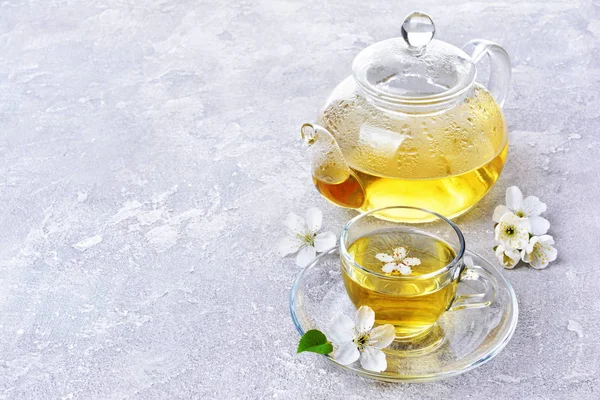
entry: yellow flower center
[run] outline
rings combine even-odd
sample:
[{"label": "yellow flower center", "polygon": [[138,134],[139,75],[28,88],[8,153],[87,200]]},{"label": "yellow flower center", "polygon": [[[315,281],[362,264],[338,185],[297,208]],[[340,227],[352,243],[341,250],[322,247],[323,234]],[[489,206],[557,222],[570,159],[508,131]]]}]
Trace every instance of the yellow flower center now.
[{"label": "yellow flower center", "polygon": [[311,246],[314,246],[314,239],[317,235],[316,233],[312,233],[308,232],[301,235],[302,234],[297,234],[297,235],[300,239],[302,241],[307,244]]},{"label": "yellow flower center", "polygon": [[536,258],[540,260],[545,263],[547,262],[548,258],[544,252],[542,251],[546,250],[547,245],[546,247],[544,244],[537,242],[533,247],[532,253],[531,253],[534,258]]},{"label": "yellow flower center", "polygon": [[354,343],[355,343],[359,350],[363,350],[366,346],[369,340],[370,336],[368,333],[363,333],[356,338],[354,339]]}]

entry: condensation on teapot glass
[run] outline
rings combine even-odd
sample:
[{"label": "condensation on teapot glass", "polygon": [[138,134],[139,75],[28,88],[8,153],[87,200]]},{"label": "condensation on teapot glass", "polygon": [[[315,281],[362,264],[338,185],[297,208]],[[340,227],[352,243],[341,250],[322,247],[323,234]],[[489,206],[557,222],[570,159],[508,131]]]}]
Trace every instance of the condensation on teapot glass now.
[{"label": "condensation on teapot glass", "polygon": [[410,49],[421,51],[431,42],[435,34],[435,26],[431,18],[427,14],[420,12],[413,12],[406,17],[402,25],[401,32],[403,38],[408,45]]}]

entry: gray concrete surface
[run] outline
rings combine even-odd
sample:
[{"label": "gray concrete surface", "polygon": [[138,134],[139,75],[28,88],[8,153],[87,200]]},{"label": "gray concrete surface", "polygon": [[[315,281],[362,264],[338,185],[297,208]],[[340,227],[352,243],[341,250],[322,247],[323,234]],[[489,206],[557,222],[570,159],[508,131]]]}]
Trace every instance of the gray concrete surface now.
[{"label": "gray concrete surface", "polygon": [[[600,137],[600,4],[573,1],[487,2],[435,1],[156,1],[104,0],[94,2],[9,0],[0,3],[0,364],[0,399],[192,398],[471,399],[596,399],[600,397],[599,197]],[[275,252],[285,214],[317,205],[325,212],[325,228],[338,231],[353,213],[327,204],[311,185],[307,155],[299,136],[299,124],[312,118],[330,90],[351,71],[351,60],[362,48],[376,41],[399,35],[403,16],[417,8],[432,14],[440,38],[459,46],[477,36],[502,43],[513,57],[513,87],[504,109],[511,136],[509,160],[497,185],[476,208],[458,220],[472,249],[493,258],[492,209],[503,200],[505,187],[514,184],[546,201],[560,259],[543,272],[523,267],[504,272],[516,289],[522,314],[513,340],[493,362],[458,378],[431,384],[395,385],[369,381],[338,370],[316,354],[294,354],[298,338],[288,314],[288,293],[298,269],[292,258],[280,259]]]}]

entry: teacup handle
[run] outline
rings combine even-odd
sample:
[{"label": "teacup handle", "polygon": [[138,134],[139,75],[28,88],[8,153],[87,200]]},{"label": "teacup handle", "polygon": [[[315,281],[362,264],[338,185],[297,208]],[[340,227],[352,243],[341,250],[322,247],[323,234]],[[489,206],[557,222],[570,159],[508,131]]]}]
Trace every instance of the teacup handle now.
[{"label": "teacup handle", "polygon": [[506,51],[499,45],[490,41],[481,39],[475,39],[465,44],[462,49],[470,55],[474,64],[478,63],[486,54],[489,58],[490,64],[490,74],[488,82],[486,86],[489,91],[495,99],[498,104],[502,107],[508,94],[511,78],[511,63],[510,58]]},{"label": "teacup handle", "polygon": [[497,283],[494,277],[489,272],[478,266],[469,265],[465,267],[459,279],[459,283],[467,280],[480,282],[484,288],[482,293],[461,295],[457,296],[448,311],[454,311],[466,309],[483,308],[490,306],[495,300],[497,289]]}]

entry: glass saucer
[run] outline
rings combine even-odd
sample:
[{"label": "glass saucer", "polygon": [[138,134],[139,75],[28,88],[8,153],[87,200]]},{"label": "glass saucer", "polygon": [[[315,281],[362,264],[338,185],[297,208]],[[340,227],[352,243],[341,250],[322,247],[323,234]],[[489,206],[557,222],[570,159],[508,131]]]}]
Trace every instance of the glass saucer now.
[{"label": "glass saucer", "polygon": [[[518,307],[515,294],[511,286],[499,270],[477,254],[467,251],[466,255],[472,257],[474,264],[480,266],[491,274],[497,281],[498,291],[494,302],[487,308],[449,311],[444,314],[433,329],[411,348],[412,344],[395,342],[385,351],[388,365],[386,371],[379,373],[366,370],[361,367],[359,361],[345,367],[327,355],[330,361],[344,368],[369,378],[393,382],[417,382],[432,381],[455,376],[475,368],[489,361],[504,348],[514,333],[518,317]],[[342,313],[354,318],[356,309],[347,296],[340,270],[340,260],[337,248],[333,248],[318,257],[300,272],[293,286],[290,297],[290,309],[292,318],[300,335],[311,329],[318,329],[323,331],[334,317]],[[461,282],[462,293],[478,293],[477,282]]]}]

